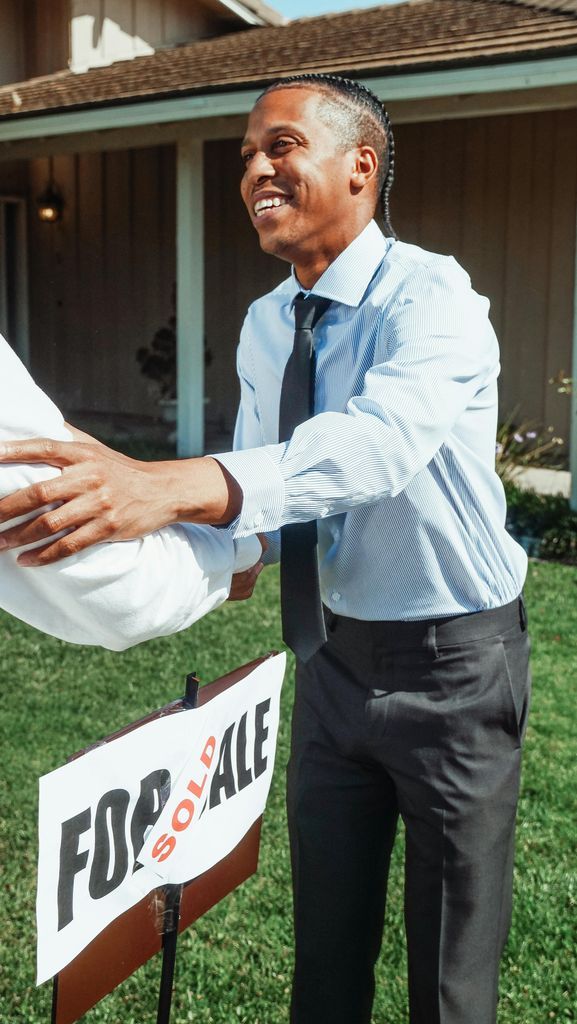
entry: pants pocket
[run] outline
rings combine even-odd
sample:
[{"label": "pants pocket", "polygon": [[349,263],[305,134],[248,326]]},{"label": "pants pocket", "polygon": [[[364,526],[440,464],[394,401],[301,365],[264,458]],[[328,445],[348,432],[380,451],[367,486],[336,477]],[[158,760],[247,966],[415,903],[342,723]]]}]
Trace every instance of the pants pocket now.
[{"label": "pants pocket", "polygon": [[510,698],[513,709],[519,745],[522,744],[526,732],[531,696],[531,677],[529,660],[530,650],[530,643],[528,633],[524,632],[502,638],[501,643],[503,657]]}]

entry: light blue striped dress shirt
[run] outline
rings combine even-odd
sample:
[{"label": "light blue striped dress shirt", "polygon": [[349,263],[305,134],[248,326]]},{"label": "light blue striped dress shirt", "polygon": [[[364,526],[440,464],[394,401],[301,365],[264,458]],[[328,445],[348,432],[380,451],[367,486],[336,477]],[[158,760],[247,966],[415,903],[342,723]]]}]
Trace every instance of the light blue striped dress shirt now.
[{"label": "light blue striped dress shirt", "polygon": [[293,298],[301,290],[295,274],[249,308],[237,353],[242,395],[233,452],[215,456],[240,483],[244,496],[241,514],[231,527],[235,536],[275,531],[283,524],[317,518],[322,600],[335,613],[362,619],[409,620],[452,615],[500,606],[519,595],[526,574],[527,556],[505,531],[506,504],[502,486],[494,470],[499,348],[488,318],[489,301],[473,292],[468,275],[454,260],[384,236],[373,221],[325,271],[313,291],[334,301],[315,330],[316,376],[315,416],[297,428],[290,442],[278,443],[279,398],[284,368],[292,348],[294,328]]}]

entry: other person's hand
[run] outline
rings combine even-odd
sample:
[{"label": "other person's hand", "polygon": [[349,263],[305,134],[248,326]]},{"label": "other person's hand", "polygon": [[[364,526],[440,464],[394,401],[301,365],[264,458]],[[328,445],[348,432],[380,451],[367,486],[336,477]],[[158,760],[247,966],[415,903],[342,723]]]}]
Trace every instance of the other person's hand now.
[{"label": "other person's hand", "polygon": [[259,575],[264,567],[262,562],[259,562],[249,569],[239,573],[233,574],[228,600],[231,601],[239,601],[251,598]]},{"label": "other person's hand", "polygon": [[[249,569],[238,573],[233,574],[228,600],[233,601],[246,600],[252,597],[257,580],[264,566],[261,560]],[[268,542],[264,534],[257,534],[258,538],[261,544],[261,557],[268,548]]]},{"label": "other person's hand", "polygon": [[[238,485],[215,459],[206,458],[149,463],[128,458],[100,443],[58,442],[47,438],[0,443],[0,461],[9,462],[41,463],[59,467],[62,471],[60,475],[25,488],[0,500],[0,524],[39,511],[35,518],[0,533],[0,551],[44,540],[48,544],[20,555],[19,562],[24,565],[44,565],[60,560],[97,543],[138,538],[168,524],[184,521],[220,525],[231,521],[240,511],[242,494]],[[55,541],[54,535],[70,531]]]}]

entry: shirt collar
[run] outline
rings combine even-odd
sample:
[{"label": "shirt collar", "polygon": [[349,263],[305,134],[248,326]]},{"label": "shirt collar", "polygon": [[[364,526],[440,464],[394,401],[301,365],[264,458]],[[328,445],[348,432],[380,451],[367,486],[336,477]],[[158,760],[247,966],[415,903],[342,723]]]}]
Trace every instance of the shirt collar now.
[{"label": "shirt collar", "polygon": [[[360,305],[369,283],[387,251],[390,243],[382,233],[373,219],[339,256],[330,264],[311,290],[317,295],[351,306],[356,307]],[[293,299],[300,292],[309,293],[300,285],[293,266],[291,270],[292,281],[295,289]]]}]

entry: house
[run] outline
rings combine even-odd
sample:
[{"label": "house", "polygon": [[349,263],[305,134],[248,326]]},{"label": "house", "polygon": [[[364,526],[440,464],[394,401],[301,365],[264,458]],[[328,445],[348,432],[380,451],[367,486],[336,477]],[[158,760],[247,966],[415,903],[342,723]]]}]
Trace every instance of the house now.
[{"label": "house", "polygon": [[[237,398],[233,355],[245,307],[284,276],[287,268],[261,253],[238,197],[238,146],[247,113],[266,82],[301,71],[334,71],[362,79],[387,103],[396,131],[398,176],[392,197],[393,222],[402,238],[454,255],[467,267],[477,290],[489,296],[502,351],[501,410],[548,425],[571,440],[575,504],[577,500],[577,399],[559,395],[548,379],[577,364],[575,297],[577,178],[577,0],[420,0],[285,23],[259,0],[162,0],[60,0],[52,5],[49,26],[42,25],[46,4],[2,3],[0,115],[0,208],[3,228],[0,261],[0,315],[42,385],[73,415],[87,411],[142,416],[151,413],[151,395],[134,355],[170,317],[173,286],[177,284],[179,409],[178,444],[181,455],[203,451],[205,418],[225,439],[233,424]],[[34,204],[51,183],[64,200],[62,219],[41,224]]]}]

